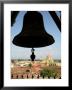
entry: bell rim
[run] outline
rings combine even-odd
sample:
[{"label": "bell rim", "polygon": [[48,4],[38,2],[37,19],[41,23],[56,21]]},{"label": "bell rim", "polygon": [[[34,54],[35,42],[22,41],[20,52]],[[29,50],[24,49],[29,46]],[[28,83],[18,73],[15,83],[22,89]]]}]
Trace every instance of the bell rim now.
[{"label": "bell rim", "polygon": [[[54,38],[50,35],[50,39],[49,41],[49,37],[39,37],[41,38],[35,37],[37,38],[32,37],[30,41],[30,39],[29,37],[27,42],[24,37],[22,41],[21,37],[23,36],[19,37],[18,36],[14,37],[13,41],[12,41],[14,45],[21,47],[30,48],[37,48],[49,46],[53,44],[54,42],[55,44],[55,42]],[[47,38],[48,38],[48,39],[47,40]],[[41,40],[40,41],[40,39],[41,39]],[[29,44],[30,44],[30,45],[29,46]]]}]

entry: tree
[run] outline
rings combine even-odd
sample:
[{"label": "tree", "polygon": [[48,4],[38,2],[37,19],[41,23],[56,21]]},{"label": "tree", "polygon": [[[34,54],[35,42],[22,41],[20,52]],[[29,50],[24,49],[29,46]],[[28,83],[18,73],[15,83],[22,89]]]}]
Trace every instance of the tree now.
[{"label": "tree", "polygon": [[50,77],[48,78],[53,77],[55,78],[56,77],[56,73],[55,70],[46,68],[44,68],[40,71],[40,75],[43,77]]},{"label": "tree", "polygon": [[56,73],[55,70],[51,70],[53,69],[49,70],[48,71],[48,77],[54,77],[55,78],[56,77]]},{"label": "tree", "polygon": [[32,65],[30,62],[29,65],[28,65],[30,69],[31,73],[32,71],[31,69]]},{"label": "tree", "polygon": [[30,69],[32,66],[31,62],[29,65]]},{"label": "tree", "polygon": [[40,75],[43,77],[49,76],[48,75],[48,69],[44,68],[44,69],[40,71]]}]

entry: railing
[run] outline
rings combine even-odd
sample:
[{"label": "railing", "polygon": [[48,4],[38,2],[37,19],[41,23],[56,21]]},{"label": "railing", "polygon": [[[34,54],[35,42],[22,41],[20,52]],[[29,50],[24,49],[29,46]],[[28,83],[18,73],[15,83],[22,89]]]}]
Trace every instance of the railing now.
[{"label": "railing", "polygon": [[34,76],[36,75],[27,75],[29,74],[25,75],[21,75],[20,73],[20,75],[12,74],[11,77],[11,79],[61,79],[61,77],[47,77],[43,76],[41,77],[40,75]]}]

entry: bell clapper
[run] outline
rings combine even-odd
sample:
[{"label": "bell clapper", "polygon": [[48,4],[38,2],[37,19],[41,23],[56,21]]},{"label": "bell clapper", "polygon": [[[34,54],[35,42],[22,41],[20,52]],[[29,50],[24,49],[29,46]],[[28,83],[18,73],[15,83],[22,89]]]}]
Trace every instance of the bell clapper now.
[{"label": "bell clapper", "polygon": [[35,49],[33,47],[31,50],[32,53],[30,57],[31,57],[31,61],[34,61],[35,57],[34,53]]}]

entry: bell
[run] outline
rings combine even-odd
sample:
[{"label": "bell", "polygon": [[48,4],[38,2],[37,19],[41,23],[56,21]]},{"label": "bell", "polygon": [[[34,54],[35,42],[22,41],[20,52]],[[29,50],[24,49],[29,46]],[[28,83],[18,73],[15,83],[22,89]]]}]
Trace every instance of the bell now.
[{"label": "bell", "polygon": [[34,61],[35,57],[34,52],[34,48],[48,46],[54,43],[54,41],[53,37],[46,32],[43,24],[43,18],[41,14],[39,12],[35,11],[28,11],[25,15],[24,17],[22,30],[18,35],[14,37],[13,41],[13,45],[14,44],[18,46],[30,48],[32,48],[31,53],[32,51],[32,55],[30,56],[32,61]]},{"label": "bell", "polygon": [[13,45],[14,44],[18,46],[30,48],[36,48],[41,47],[48,46],[54,43],[54,38],[46,32],[44,26],[43,22],[43,18],[41,14],[42,13],[40,13],[36,11],[28,11],[24,16],[23,25],[22,30],[18,35],[14,37],[13,41]]}]

